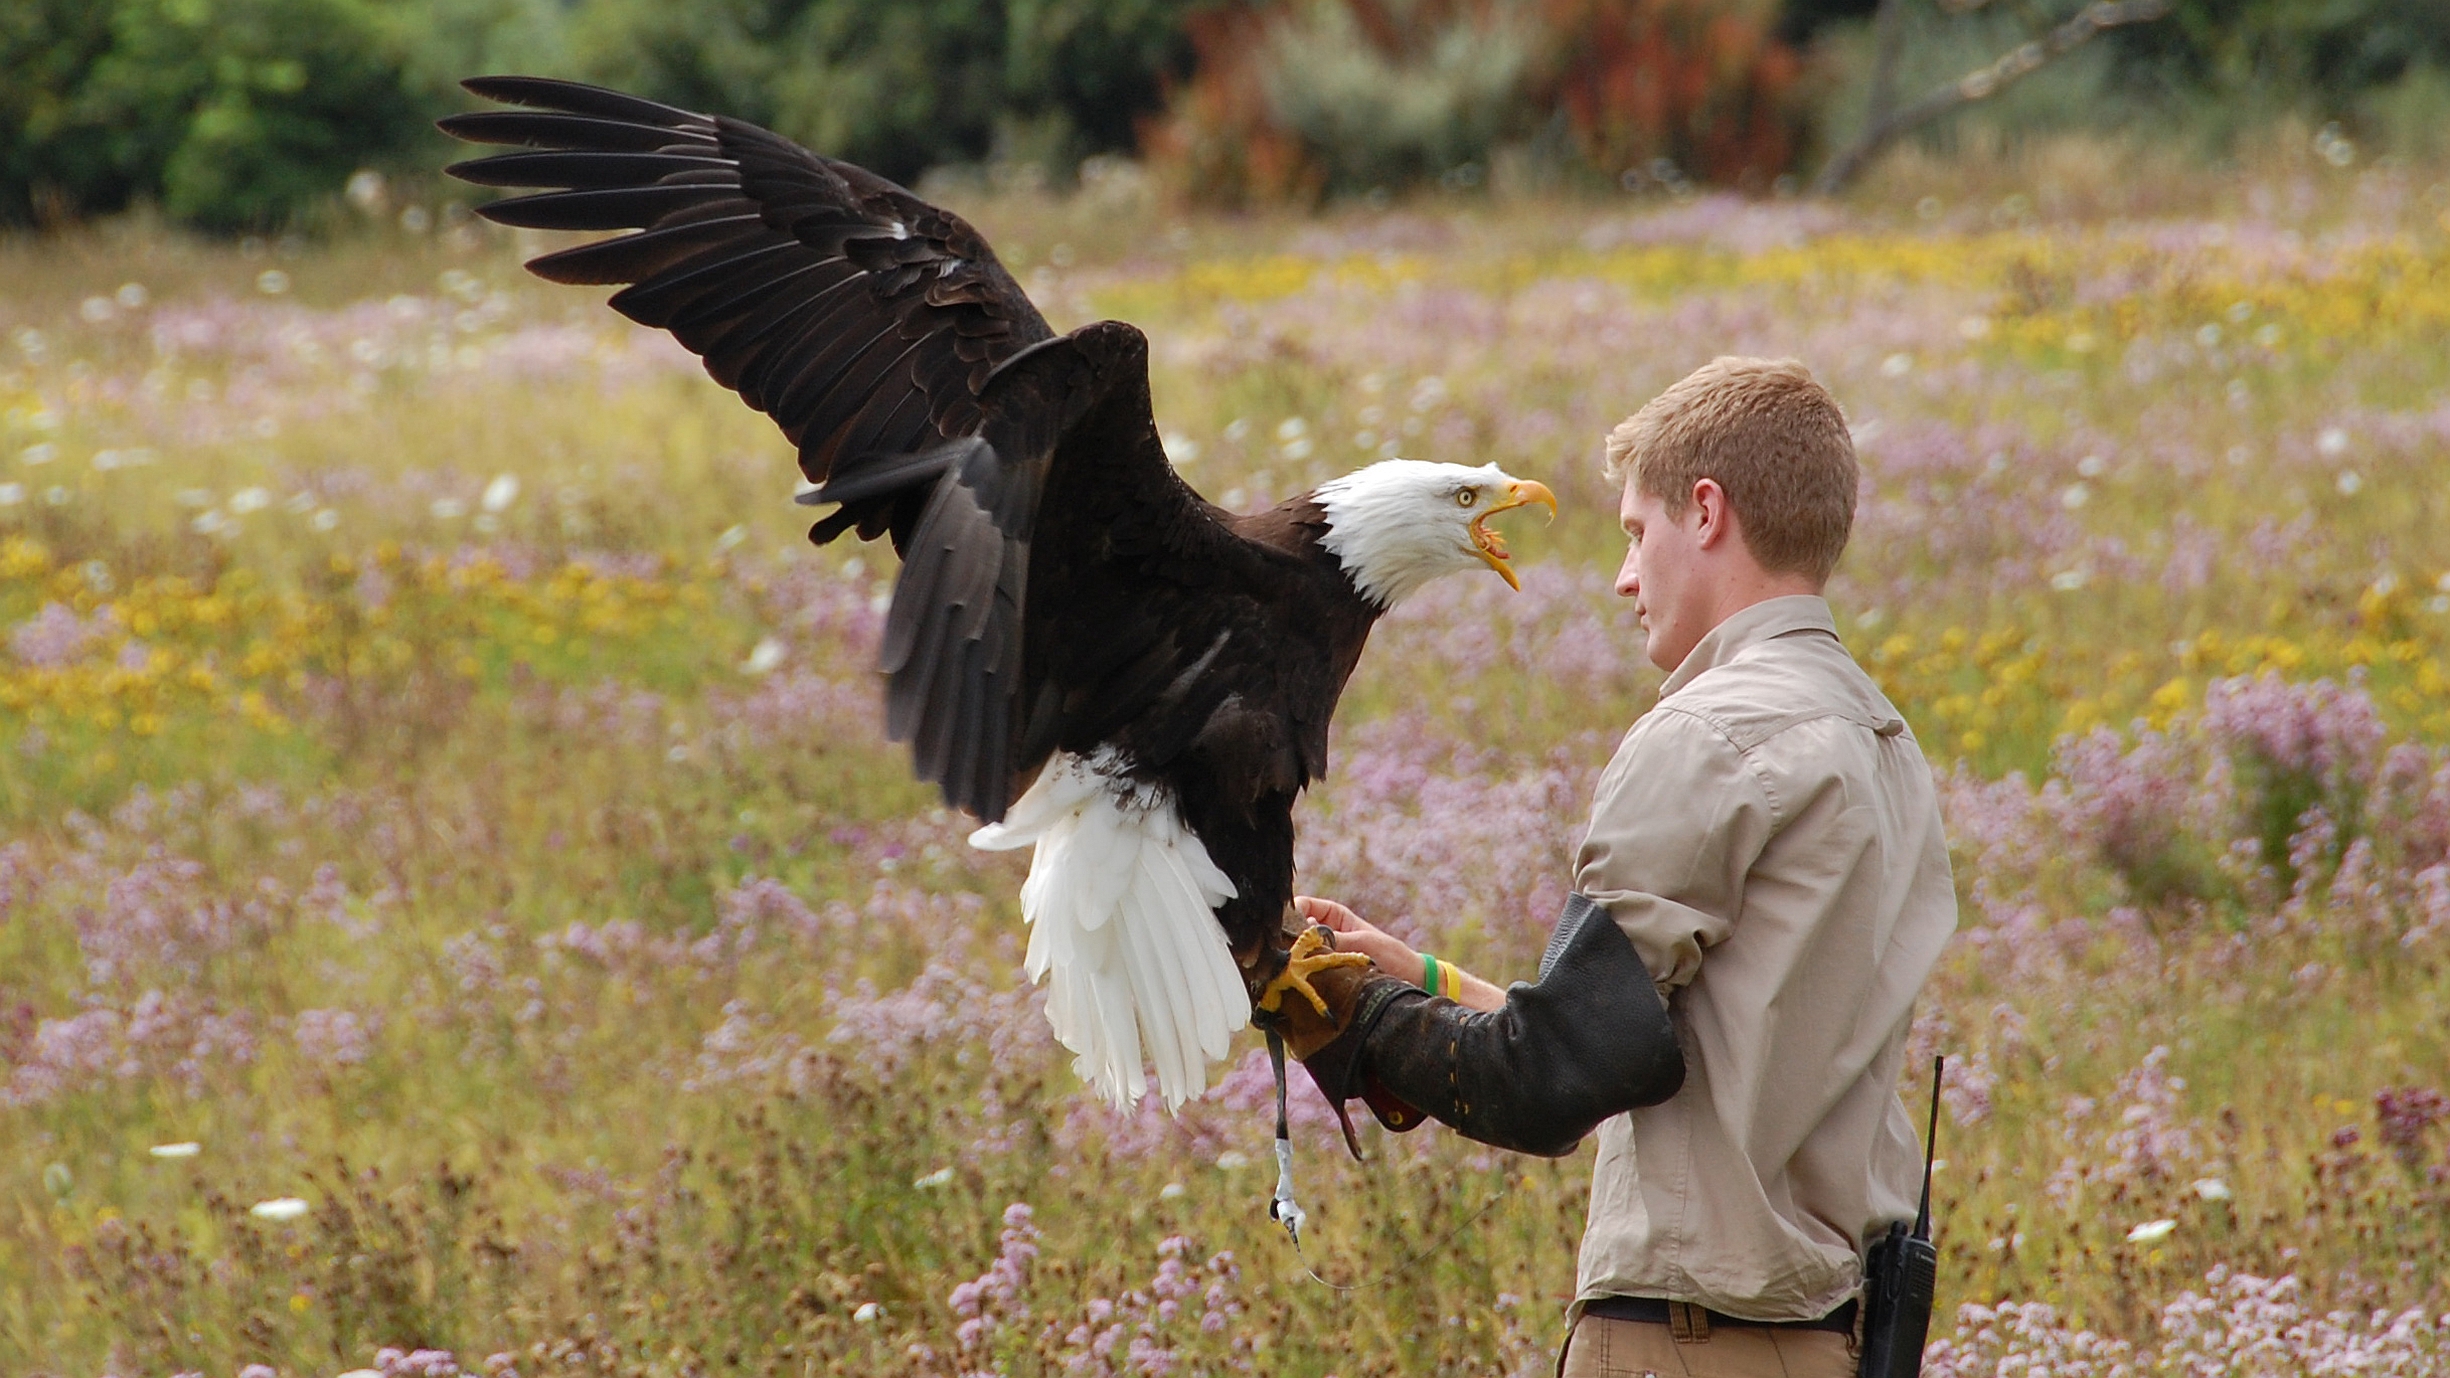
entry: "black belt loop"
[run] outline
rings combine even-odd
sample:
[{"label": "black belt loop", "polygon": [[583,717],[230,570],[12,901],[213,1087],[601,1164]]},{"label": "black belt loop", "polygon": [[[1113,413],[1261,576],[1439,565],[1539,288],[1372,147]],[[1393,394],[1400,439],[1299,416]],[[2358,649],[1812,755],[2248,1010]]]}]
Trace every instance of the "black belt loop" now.
[{"label": "black belt loop", "polygon": [[1782,1330],[1826,1331],[1853,1336],[1858,1309],[1857,1301],[1849,1300],[1822,1318],[1796,1321],[1759,1321],[1731,1316],[1694,1304],[1647,1297],[1607,1296],[1589,1301],[1584,1313],[1605,1319],[1669,1325],[1676,1340],[1682,1343],[1705,1343],[1713,1326]]}]

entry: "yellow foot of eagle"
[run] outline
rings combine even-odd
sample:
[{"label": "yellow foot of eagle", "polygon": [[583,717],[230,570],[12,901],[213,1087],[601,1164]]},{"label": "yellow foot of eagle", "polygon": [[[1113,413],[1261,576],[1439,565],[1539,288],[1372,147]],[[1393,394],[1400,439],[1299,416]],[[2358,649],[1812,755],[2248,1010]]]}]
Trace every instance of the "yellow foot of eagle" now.
[{"label": "yellow foot of eagle", "polygon": [[1303,931],[1293,941],[1285,967],[1263,990],[1257,1004],[1258,1010],[1270,1014],[1278,1013],[1287,990],[1298,992],[1320,1017],[1330,1017],[1327,1002],[1312,986],[1310,978],[1329,970],[1368,966],[1371,959],[1361,954],[1334,951],[1328,947],[1323,929],[1314,926]]}]

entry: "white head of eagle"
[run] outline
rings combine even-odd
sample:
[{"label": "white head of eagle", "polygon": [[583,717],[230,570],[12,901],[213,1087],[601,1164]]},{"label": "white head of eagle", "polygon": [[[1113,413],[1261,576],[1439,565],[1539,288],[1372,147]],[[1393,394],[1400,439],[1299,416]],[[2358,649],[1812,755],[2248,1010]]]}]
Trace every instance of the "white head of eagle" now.
[{"label": "white head of eagle", "polygon": [[1319,543],[1337,557],[1358,593],[1386,609],[1434,578],[1486,564],[1519,589],[1503,539],[1484,525],[1491,514],[1537,502],[1556,512],[1555,497],[1542,483],[1510,477],[1493,464],[1477,467],[1392,458],[1320,485],[1311,495],[1325,514],[1328,530]]}]

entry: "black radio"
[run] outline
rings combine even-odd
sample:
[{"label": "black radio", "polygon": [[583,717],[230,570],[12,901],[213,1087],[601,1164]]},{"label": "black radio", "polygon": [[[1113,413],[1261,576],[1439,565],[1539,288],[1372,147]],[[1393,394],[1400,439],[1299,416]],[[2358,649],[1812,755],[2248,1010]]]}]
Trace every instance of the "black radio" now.
[{"label": "black radio", "polygon": [[1865,1325],[1860,1370],[1861,1378],[1918,1378],[1934,1302],[1937,1256],[1931,1236],[1931,1182],[1944,1057],[1935,1057],[1929,1131],[1926,1138],[1926,1162],[1917,1217],[1910,1231],[1903,1222],[1891,1222],[1885,1235],[1871,1246],[1866,1261]]}]

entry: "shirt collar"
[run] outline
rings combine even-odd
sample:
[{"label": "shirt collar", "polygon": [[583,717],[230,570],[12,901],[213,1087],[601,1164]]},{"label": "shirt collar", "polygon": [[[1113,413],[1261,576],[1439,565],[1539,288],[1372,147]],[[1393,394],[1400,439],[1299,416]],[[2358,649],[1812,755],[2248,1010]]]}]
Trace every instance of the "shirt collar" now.
[{"label": "shirt collar", "polygon": [[1663,684],[1659,696],[1664,700],[1704,672],[1730,661],[1751,646],[1778,637],[1803,632],[1817,632],[1837,638],[1833,615],[1825,599],[1816,595],[1786,595],[1767,599],[1737,611],[1707,633]]}]

